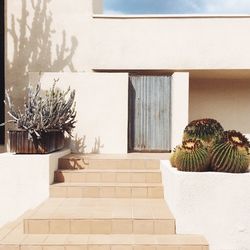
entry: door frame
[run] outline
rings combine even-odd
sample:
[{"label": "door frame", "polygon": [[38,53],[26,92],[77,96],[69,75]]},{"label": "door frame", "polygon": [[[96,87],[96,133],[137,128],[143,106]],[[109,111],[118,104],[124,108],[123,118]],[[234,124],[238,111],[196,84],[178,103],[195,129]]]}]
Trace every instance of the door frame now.
[{"label": "door frame", "polygon": [[139,150],[133,149],[133,148],[135,141],[134,135],[135,135],[134,131],[135,127],[130,124],[135,122],[135,112],[131,112],[130,107],[130,105],[135,105],[135,93],[134,89],[131,89],[131,85],[130,78],[132,76],[150,76],[154,77],[161,76],[171,77],[171,75],[167,74],[151,74],[135,73],[137,74],[132,73],[134,74],[129,74],[128,83],[128,129],[127,136],[128,140],[127,147],[127,152],[130,153],[134,152],[143,153],[166,153],[171,152],[171,90],[172,92],[171,81],[170,84],[169,107],[169,149],[164,150],[156,149],[158,150],[151,149],[153,150],[147,149]]}]

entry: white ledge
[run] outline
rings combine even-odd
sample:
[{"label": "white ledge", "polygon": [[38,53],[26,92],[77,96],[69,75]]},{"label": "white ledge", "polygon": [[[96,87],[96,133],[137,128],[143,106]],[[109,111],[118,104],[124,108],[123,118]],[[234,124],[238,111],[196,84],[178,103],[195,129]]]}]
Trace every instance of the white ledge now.
[{"label": "white ledge", "polygon": [[189,19],[196,18],[250,18],[250,14],[143,14],[133,15],[129,15],[123,14],[125,15],[118,14],[120,15],[108,14],[93,14],[92,17],[95,18],[114,19],[165,19],[174,19],[172,18],[181,19],[186,19],[191,18]]}]

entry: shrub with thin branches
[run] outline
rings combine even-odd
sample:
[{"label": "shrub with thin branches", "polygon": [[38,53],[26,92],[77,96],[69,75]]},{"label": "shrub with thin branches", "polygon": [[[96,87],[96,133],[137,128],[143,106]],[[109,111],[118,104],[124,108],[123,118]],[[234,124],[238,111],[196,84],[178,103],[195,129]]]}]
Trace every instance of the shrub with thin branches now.
[{"label": "shrub with thin branches", "polygon": [[34,136],[38,139],[40,139],[42,133],[51,130],[57,130],[68,133],[70,136],[72,130],[75,126],[76,121],[75,98],[75,90],[71,91],[69,87],[66,91],[64,91],[55,87],[58,80],[54,80],[52,88],[43,94],[41,91],[40,85],[38,84],[34,87],[29,86],[27,96],[24,102],[24,110],[16,109],[14,105],[9,91],[6,91],[6,102],[5,102],[9,109],[8,114],[12,118],[5,123],[12,123],[16,124],[17,129],[22,129],[28,131],[30,140]]}]

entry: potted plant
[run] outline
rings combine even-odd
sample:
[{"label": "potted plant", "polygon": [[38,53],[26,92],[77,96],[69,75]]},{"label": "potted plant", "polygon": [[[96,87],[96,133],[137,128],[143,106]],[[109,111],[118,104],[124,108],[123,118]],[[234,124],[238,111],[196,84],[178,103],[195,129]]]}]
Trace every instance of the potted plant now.
[{"label": "potted plant", "polygon": [[10,148],[10,152],[21,153],[30,153],[28,154],[36,153],[41,154],[50,153],[62,149],[65,141],[64,136],[65,132],[70,135],[76,121],[75,120],[76,115],[74,98],[75,100],[75,91],[70,91],[70,87],[66,92],[55,87],[58,80],[54,80],[54,84],[50,90],[42,92],[39,83],[33,88],[29,85],[27,96],[24,100],[24,106],[23,111],[16,109],[10,96],[9,92],[6,92],[6,104],[9,109],[8,114],[12,118],[5,123],[14,123],[17,129],[13,130],[9,130]]}]

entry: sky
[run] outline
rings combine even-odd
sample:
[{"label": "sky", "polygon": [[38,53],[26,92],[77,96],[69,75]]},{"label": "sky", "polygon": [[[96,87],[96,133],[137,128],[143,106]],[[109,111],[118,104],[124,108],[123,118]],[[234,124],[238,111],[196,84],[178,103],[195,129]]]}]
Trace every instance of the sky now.
[{"label": "sky", "polygon": [[250,14],[250,0],[104,0],[104,12],[107,14]]}]

